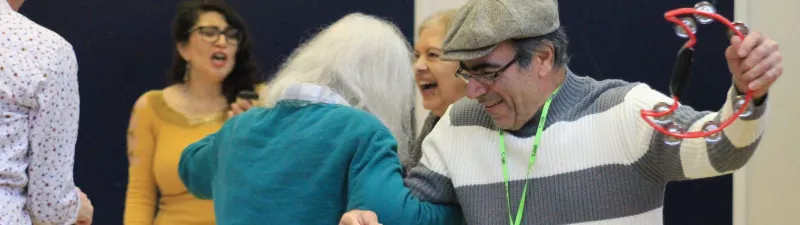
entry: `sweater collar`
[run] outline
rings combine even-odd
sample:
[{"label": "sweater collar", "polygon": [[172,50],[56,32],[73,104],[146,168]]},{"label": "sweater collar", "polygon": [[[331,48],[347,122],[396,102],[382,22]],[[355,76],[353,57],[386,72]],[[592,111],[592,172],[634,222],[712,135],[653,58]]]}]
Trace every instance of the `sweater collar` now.
[{"label": "sweater collar", "polygon": [[[565,79],[559,91],[555,95],[552,99],[546,121],[545,127],[547,127],[555,122],[563,120],[569,111],[569,109],[578,103],[589,91],[589,85],[586,80],[582,79],[575,74],[568,68],[567,69]],[[534,136],[541,116],[542,108],[540,108],[537,112],[523,127],[518,130],[512,131],[506,131],[515,136],[522,137],[529,137]]]},{"label": "sweater collar", "polygon": [[280,98],[282,100],[298,100],[307,101],[313,103],[335,104],[347,106],[351,106],[348,102],[338,94],[331,89],[327,87],[315,84],[305,83],[291,84],[284,92]]}]

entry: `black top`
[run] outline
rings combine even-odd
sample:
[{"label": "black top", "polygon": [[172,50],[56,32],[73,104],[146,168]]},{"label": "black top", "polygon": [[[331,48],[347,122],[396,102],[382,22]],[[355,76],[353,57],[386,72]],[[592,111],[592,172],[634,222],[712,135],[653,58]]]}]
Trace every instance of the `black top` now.
[{"label": "black top", "polygon": [[422,156],[421,146],[422,142],[435,126],[441,118],[433,114],[429,114],[425,120],[421,131],[419,136],[415,140],[409,151],[409,155],[408,159],[404,160],[402,163],[404,170],[406,175],[412,168],[417,166]]}]

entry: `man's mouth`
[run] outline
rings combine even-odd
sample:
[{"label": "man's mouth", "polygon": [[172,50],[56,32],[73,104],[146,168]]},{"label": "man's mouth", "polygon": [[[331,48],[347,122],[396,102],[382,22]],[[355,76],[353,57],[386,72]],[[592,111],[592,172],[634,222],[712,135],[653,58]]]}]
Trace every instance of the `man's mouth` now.
[{"label": "man's mouth", "polygon": [[486,108],[490,108],[495,106],[503,102],[502,99],[495,99],[497,100],[493,100],[482,102],[480,103]]}]

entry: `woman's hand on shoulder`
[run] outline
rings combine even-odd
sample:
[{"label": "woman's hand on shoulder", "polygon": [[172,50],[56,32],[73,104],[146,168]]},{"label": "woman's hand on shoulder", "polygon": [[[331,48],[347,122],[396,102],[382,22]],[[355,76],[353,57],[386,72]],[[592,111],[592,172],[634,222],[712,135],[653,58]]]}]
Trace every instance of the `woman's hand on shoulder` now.
[{"label": "woman's hand on shoulder", "polygon": [[264,86],[257,86],[255,91],[250,91],[246,90],[240,91],[237,95],[236,101],[230,105],[230,109],[228,112],[228,118],[230,118],[246,111],[258,104],[258,101],[260,97],[259,94],[263,91]]},{"label": "woman's hand on shoulder", "polygon": [[228,112],[228,118],[231,118],[244,112],[248,110],[253,107],[256,103],[256,100],[251,100],[239,98],[237,98],[236,102],[235,102],[230,105],[230,109]]}]

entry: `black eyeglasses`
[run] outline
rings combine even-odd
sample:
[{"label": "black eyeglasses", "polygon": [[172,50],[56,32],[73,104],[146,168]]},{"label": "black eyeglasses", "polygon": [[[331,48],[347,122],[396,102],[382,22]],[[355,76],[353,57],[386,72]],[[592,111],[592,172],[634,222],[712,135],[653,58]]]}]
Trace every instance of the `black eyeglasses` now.
[{"label": "black eyeglasses", "polygon": [[243,36],[239,30],[235,28],[229,28],[221,31],[218,27],[210,26],[200,26],[189,30],[189,34],[197,30],[203,39],[208,42],[213,43],[218,41],[221,35],[224,35],[226,40],[227,44],[232,45],[238,45],[243,38]]},{"label": "black eyeglasses", "polygon": [[470,80],[475,80],[481,83],[489,85],[493,84],[497,78],[502,73],[519,59],[515,57],[514,59],[513,59],[497,71],[478,74],[469,74],[462,63],[460,68],[456,71],[455,75],[460,78],[468,82]]}]

